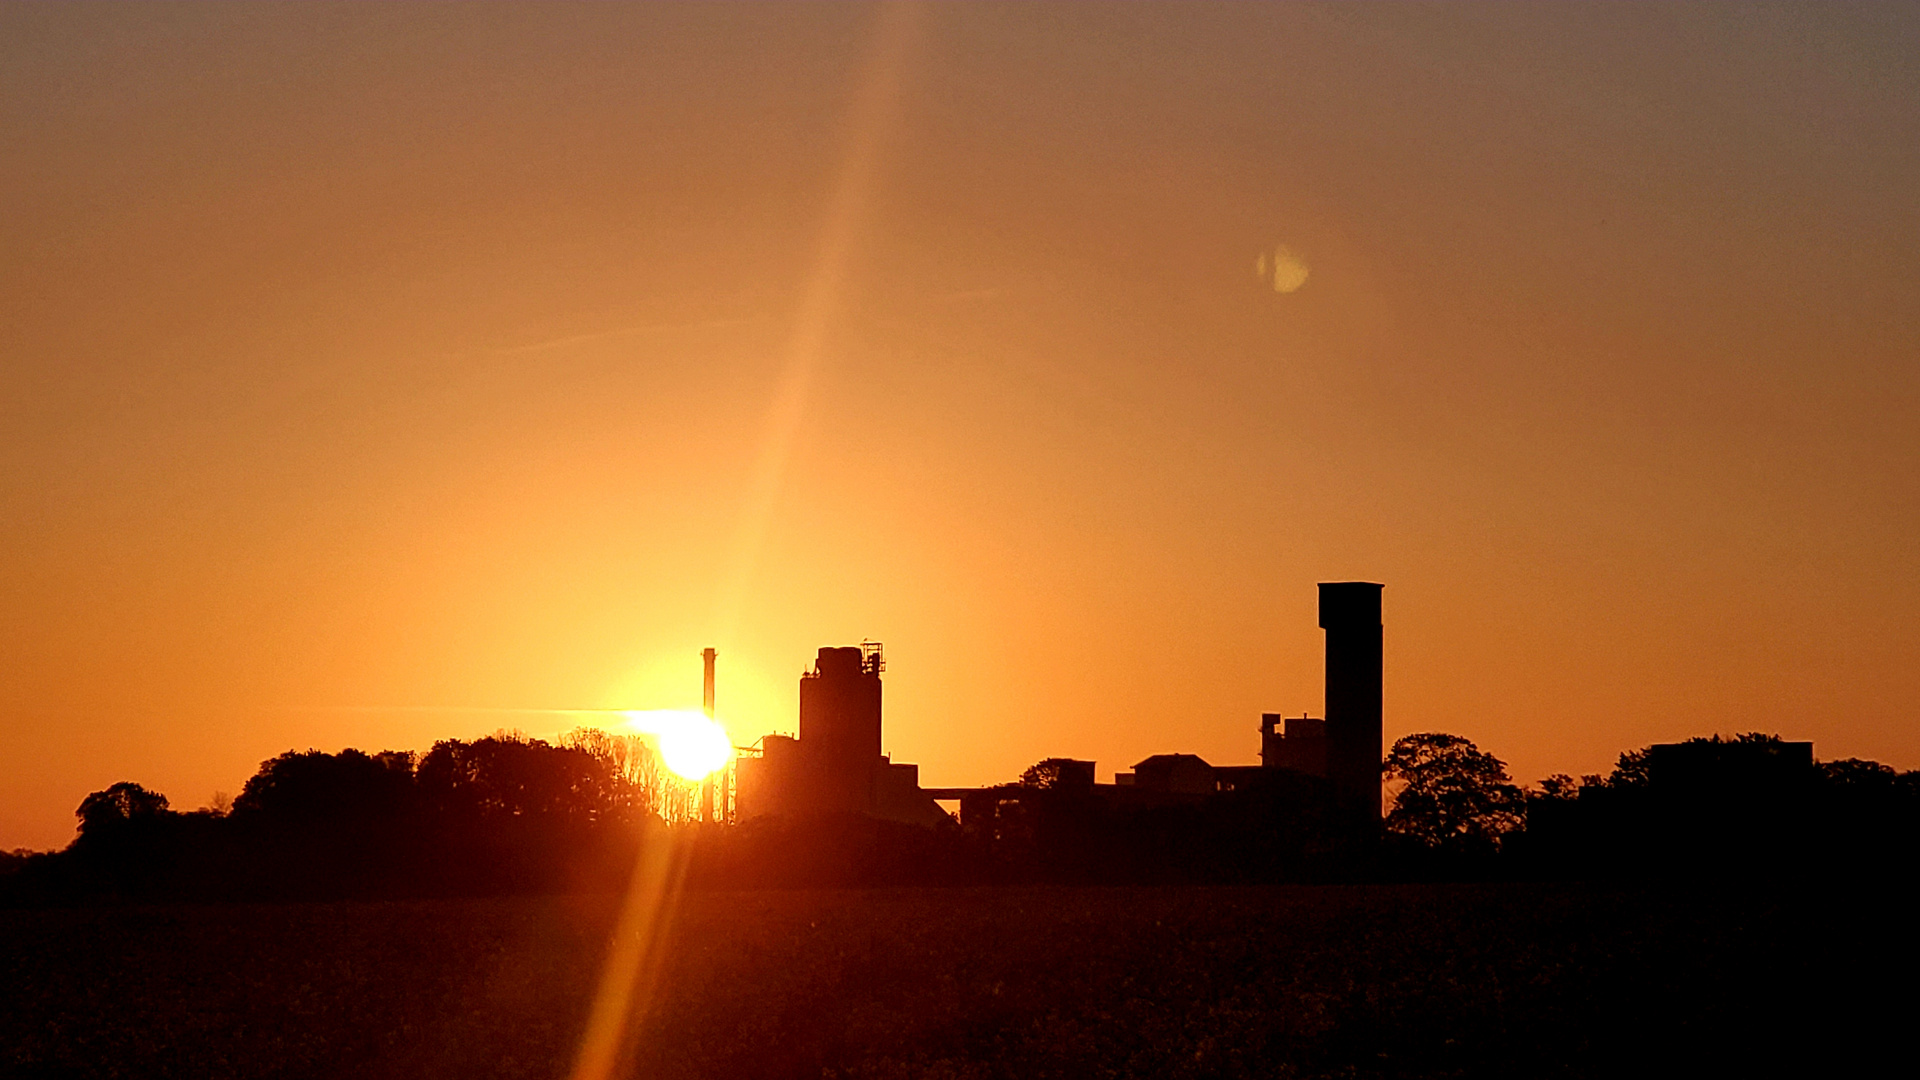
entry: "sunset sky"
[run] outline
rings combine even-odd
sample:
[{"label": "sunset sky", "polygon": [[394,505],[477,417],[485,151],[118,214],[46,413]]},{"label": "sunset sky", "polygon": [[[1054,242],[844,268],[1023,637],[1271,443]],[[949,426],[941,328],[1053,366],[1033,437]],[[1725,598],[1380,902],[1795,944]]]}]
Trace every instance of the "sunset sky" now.
[{"label": "sunset sky", "polygon": [[1385,582],[1386,733],[1458,732],[1508,761],[1519,780],[1605,770],[1621,750],[1691,735],[1759,730],[1816,742],[1816,753],[1920,768],[1920,12],[1908,5],[771,6],[54,5],[0,8],[0,848],[63,846],[85,793],[133,779],[191,810],[287,748],[414,748],[509,727],[550,735],[571,721],[513,709],[698,707],[701,648],[719,649],[719,713],[738,742],[795,728],[796,678],[821,645],[886,642],[886,748],[940,786],[1001,782],[1049,754],[1098,759],[1100,778],[1158,751],[1253,763],[1260,711],[1320,712],[1319,580]]}]

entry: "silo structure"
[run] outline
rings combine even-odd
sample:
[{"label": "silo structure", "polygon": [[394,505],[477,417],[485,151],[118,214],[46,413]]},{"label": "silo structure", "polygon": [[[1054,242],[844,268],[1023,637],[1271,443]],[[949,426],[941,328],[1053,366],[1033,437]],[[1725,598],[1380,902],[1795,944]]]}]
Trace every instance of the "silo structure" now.
[{"label": "silo structure", "polygon": [[1319,582],[1319,624],[1325,631],[1325,728],[1327,775],[1344,812],[1364,821],[1371,830],[1379,821],[1383,729],[1381,584],[1366,582]]},{"label": "silo structure", "polygon": [[807,793],[806,808],[811,812],[840,813],[867,813],[873,808],[875,775],[882,763],[882,713],[881,660],[877,648],[828,648],[818,650],[815,667],[800,679],[798,741],[810,777],[800,788]]},{"label": "silo structure", "polygon": [[819,648],[815,667],[801,678],[799,705],[799,738],[815,753],[857,761],[863,766],[880,758],[882,751],[882,693],[878,655],[869,658],[860,647]]}]

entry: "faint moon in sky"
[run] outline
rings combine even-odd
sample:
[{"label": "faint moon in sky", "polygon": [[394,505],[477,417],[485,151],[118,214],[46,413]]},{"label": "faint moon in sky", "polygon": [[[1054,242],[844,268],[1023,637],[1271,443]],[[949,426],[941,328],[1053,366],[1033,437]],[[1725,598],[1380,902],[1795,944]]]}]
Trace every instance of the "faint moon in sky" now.
[{"label": "faint moon in sky", "polygon": [[1263,251],[1257,256],[1255,266],[1256,276],[1268,283],[1276,293],[1293,293],[1304,285],[1309,275],[1308,266],[1298,254],[1284,245],[1277,245],[1270,251]]}]

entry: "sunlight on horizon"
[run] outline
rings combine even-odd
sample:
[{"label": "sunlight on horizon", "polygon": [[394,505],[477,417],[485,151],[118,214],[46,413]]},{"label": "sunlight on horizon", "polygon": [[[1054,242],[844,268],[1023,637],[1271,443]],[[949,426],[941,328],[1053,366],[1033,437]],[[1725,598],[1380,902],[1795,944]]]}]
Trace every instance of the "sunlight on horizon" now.
[{"label": "sunlight on horizon", "polygon": [[630,733],[654,739],[665,766],[684,780],[699,781],[724,768],[734,753],[732,741],[723,725],[698,711],[674,709],[632,710],[623,712]]}]

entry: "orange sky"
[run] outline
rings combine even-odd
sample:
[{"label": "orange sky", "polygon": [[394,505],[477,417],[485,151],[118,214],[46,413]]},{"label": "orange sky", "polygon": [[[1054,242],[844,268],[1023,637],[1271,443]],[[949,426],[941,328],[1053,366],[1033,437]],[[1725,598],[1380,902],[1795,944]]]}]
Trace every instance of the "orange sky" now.
[{"label": "orange sky", "polygon": [[[1046,754],[1097,758],[1103,777],[1155,751],[1254,762],[1258,712],[1320,710],[1316,580],[1386,582],[1386,730],[1464,733],[1526,779],[1604,769],[1621,749],[1700,733],[1763,730],[1815,741],[1817,754],[1920,767],[1920,139],[1920,16],[1896,6],[1500,6],[861,8],[19,5],[0,10],[0,847],[63,845],[86,792],[133,779],[193,808],[286,748],[401,748],[551,721],[476,709],[697,706],[702,646],[720,649],[720,713],[740,740],[794,727],[795,678],[819,645],[887,642],[887,747],[937,785],[1003,781]],[[1255,276],[1255,258],[1284,244],[1309,270],[1291,294]]]}]

